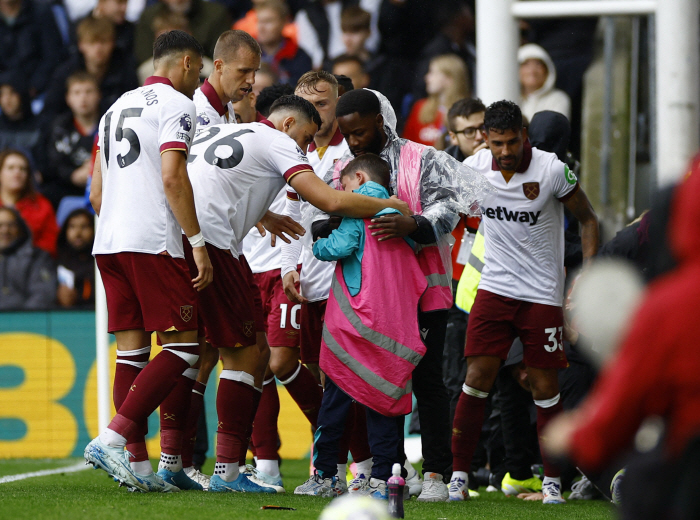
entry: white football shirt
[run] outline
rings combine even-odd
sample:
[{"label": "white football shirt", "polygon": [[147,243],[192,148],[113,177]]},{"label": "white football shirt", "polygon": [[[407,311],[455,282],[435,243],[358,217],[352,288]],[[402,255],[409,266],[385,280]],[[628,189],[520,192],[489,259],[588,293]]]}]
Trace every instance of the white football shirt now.
[{"label": "white football shirt", "polygon": [[[281,268],[282,262],[282,240],[277,239],[275,247],[271,246],[269,233],[262,237],[256,227],[252,227],[241,243],[242,247],[241,252],[244,254],[253,273],[258,273],[265,272]],[[269,208],[270,211],[275,213],[280,214],[284,211],[287,188],[283,187],[276,195]]]},{"label": "white football shirt", "polygon": [[232,102],[229,102],[224,106],[213,87],[206,79],[200,88],[195,91],[193,100],[195,104],[197,113],[197,124],[198,128],[217,124],[232,123],[236,123],[235,115]]},{"label": "white football shirt", "polygon": [[[275,129],[269,121],[236,125],[223,124],[206,127],[197,134],[192,145],[188,170],[194,191],[197,214],[205,241],[221,249],[229,249],[236,259],[239,253],[239,243],[263,216],[289,179],[303,171],[312,171],[307,159],[293,140],[282,132]],[[254,258],[245,251],[248,263]]]},{"label": "white football shirt", "polygon": [[564,202],[578,190],[577,177],[554,154],[531,148],[527,141],[521,166],[507,184],[504,179],[489,150],[485,148],[463,162],[481,173],[497,188],[497,192],[482,208],[482,220],[484,227],[485,249],[484,263],[479,288],[507,297],[530,302],[556,306],[562,306],[564,275]]},{"label": "white football shirt", "polygon": [[152,76],[140,87],[124,94],[112,105],[100,121],[98,144],[100,151],[102,182],[102,204],[92,254],[109,254],[128,251],[156,254],[166,251],[173,257],[183,257],[182,231],[168,203],[163,187],[161,167],[161,153],[168,150],[181,150],[187,154],[195,132],[196,120],[195,106],[192,100],[175,90],[167,78]]},{"label": "white football shirt", "polygon": [[[298,264],[302,265],[300,276],[301,294],[311,302],[327,299],[329,295],[332,279],[335,268],[335,262],[325,262],[318,259],[312,253],[313,240],[311,227],[314,208],[310,203],[300,200],[294,189],[289,186],[284,214],[300,222],[306,230],[306,234],[297,241],[292,240],[290,244],[282,243],[282,260],[281,273],[282,277],[288,272],[296,269]],[[323,179],[324,174],[350,149],[338,129],[321,155],[313,142],[310,146],[307,155],[309,162],[317,174]]]}]

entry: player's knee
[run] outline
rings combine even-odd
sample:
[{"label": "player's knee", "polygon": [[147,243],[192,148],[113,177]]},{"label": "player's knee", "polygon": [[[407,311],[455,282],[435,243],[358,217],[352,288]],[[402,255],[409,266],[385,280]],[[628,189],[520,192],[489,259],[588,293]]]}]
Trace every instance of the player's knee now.
[{"label": "player's knee", "polygon": [[282,349],[275,350],[271,350],[269,365],[271,370],[276,376],[280,377],[285,375],[292,371],[296,370],[299,362],[296,356],[292,356],[287,352]]},{"label": "player's knee", "polygon": [[200,371],[209,374],[216,366],[219,360],[219,355],[217,349],[209,348],[200,354],[199,364],[200,362]]},{"label": "player's knee", "polygon": [[489,392],[494,382],[498,372],[498,366],[495,367],[490,364],[473,363],[468,366],[465,383],[468,387],[474,388],[485,392]]}]

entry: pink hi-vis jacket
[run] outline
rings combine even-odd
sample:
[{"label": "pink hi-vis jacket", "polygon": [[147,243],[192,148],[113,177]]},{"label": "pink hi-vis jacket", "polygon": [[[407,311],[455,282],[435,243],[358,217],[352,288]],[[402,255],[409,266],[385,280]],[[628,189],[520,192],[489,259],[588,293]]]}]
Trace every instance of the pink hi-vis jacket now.
[{"label": "pink hi-vis jacket", "polygon": [[379,242],[369,229],[370,219],[365,219],[365,245],[362,260],[362,281],[359,293],[354,297],[350,295],[344,280],[341,262],[337,264],[326,309],[320,360],[320,368],[333,380],[335,384],[356,401],[386,416],[407,415],[411,410],[411,374],[427,350],[420,338],[418,319],[419,302],[428,285],[412,249],[405,240],[391,240]]},{"label": "pink hi-vis jacket", "polygon": [[[447,272],[443,258],[450,258],[449,245],[445,244],[431,243],[433,244],[419,244],[415,253],[422,271],[426,279],[428,286],[420,302],[420,309],[425,312],[449,309],[453,304],[451,277]],[[426,146],[410,141],[406,141],[401,147],[396,183],[397,189],[397,197],[408,204],[412,212],[417,215],[422,215],[421,192],[421,164],[423,152]],[[339,161],[335,163],[333,174],[334,185],[339,186],[340,172],[350,161]],[[440,254],[440,247],[447,248],[443,255]]]}]

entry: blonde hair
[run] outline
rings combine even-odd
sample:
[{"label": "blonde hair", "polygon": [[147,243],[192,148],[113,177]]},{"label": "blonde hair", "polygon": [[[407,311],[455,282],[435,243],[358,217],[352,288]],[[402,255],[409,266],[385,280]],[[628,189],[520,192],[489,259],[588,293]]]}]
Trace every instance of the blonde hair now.
[{"label": "blonde hair", "polygon": [[[447,91],[444,94],[444,106],[447,108],[451,107],[455,102],[461,99],[470,97],[469,78],[469,72],[463,60],[458,56],[454,54],[446,54],[434,58],[430,61],[430,65],[435,67],[442,73],[452,80],[451,85],[447,87]],[[431,94],[427,98],[420,110],[418,116],[421,123],[426,124],[432,122],[435,118],[440,107],[441,94]]]}]

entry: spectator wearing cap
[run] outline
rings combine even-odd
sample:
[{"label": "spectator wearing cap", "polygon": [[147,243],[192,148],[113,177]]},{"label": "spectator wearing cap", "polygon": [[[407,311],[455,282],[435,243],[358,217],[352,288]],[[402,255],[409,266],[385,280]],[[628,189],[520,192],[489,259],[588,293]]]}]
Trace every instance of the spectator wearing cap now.
[{"label": "spectator wearing cap", "polygon": [[19,213],[14,209],[6,207],[0,207],[0,310],[34,310],[47,309],[53,307],[56,296],[56,273],[52,258],[48,253],[32,245],[31,232]]}]

